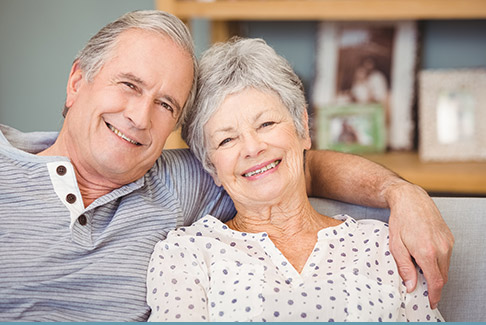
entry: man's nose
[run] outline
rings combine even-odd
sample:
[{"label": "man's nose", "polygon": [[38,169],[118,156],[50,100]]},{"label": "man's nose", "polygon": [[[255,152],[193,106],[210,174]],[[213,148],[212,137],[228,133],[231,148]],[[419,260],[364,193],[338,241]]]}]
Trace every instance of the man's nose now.
[{"label": "man's nose", "polygon": [[126,107],[124,111],[124,115],[130,122],[135,128],[142,129],[146,129],[150,128],[151,124],[151,117],[153,106],[153,101],[150,99],[143,99],[137,99],[139,100],[129,102]]}]

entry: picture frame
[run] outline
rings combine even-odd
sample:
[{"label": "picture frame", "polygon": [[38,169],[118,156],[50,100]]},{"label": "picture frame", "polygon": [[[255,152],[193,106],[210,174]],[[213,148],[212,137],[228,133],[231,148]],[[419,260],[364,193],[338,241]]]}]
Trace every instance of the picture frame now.
[{"label": "picture frame", "polygon": [[348,104],[341,105],[321,107],[318,115],[320,128],[316,134],[316,139],[320,145],[320,149],[327,149],[351,153],[374,153],[383,152],[386,147],[386,135],[384,115],[384,108],[379,104]]},{"label": "picture frame", "polygon": [[[313,109],[323,112],[321,108],[354,103],[364,104],[373,103],[379,103],[384,107],[387,138],[387,147],[392,150],[413,150],[415,123],[413,117],[413,108],[414,104],[417,54],[417,25],[415,21],[406,21],[340,22],[325,21],[319,23],[317,41],[316,77],[312,91],[311,102]],[[316,128],[322,127],[315,124]]]},{"label": "picture frame", "polygon": [[421,161],[486,161],[486,69],[445,69],[443,70],[424,70],[419,73],[419,154]]}]

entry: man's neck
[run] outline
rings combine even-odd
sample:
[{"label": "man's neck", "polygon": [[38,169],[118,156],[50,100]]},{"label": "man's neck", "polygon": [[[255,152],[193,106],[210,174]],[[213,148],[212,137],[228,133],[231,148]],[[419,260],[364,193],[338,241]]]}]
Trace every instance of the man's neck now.
[{"label": "man's neck", "polygon": [[83,201],[85,207],[89,206],[92,203],[98,198],[124,185],[122,184],[118,184],[113,182],[103,175],[101,175],[91,168],[85,168],[84,165],[76,155],[68,150],[62,148],[68,148],[63,143],[62,138],[58,137],[57,141],[50,147],[43,151],[38,153],[39,156],[60,156],[67,157],[70,161],[74,168],[76,179]]}]

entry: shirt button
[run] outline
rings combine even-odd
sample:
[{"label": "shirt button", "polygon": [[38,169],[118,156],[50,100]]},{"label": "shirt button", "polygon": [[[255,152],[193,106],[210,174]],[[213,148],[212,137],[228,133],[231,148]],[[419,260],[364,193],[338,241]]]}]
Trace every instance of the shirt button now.
[{"label": "shirt button", "polygon": [[56,170],[57,174],[61,176],[65,175],[67,170],[65,166],[61,165],[59,165]]},{"label": "shirt button", "polygon": [[82,215],[78,217],[78,220],[79,224],[83,226],[87,224],[87,219],[85,215],[83,213]]},{"label": "shirt button", "polygon": [[75,203],[76,201],[76,196],[73,194],[71,193],[66,196],[66,201],[71,204]]}]

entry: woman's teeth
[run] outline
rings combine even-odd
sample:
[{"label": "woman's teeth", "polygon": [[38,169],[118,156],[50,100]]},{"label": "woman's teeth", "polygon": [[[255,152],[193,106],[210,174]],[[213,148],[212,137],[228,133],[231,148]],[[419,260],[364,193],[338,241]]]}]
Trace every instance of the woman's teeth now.
[{"label": "woman's teeth", "polygon": [[260,174],[276,167],[281,161],[282,160],[277,160],[260,169],[253,171],[250,172],[243,175],[245,177],[250,177],[255,175]]},{"label": "woman's teeth", "polygon": [[107,123],[106,123],[109,129],[118,136],[123,139],[135,145],[141,145],[140,143],[136,141],[129,138],[117,129],[111,125]]}]

